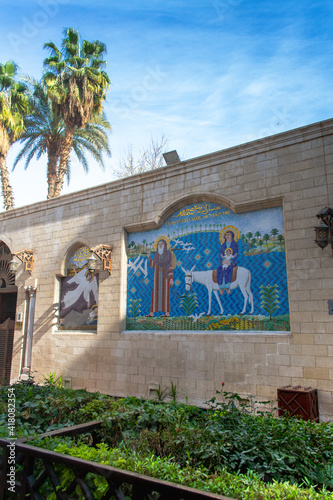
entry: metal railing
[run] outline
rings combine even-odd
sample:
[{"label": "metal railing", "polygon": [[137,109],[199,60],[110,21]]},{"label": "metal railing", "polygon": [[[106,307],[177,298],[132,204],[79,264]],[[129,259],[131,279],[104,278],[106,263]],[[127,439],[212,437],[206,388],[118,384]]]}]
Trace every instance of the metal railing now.
[{"label": "metal railing", "polygon": [[[101,500],[124,500],[129,497],[133,500],[207,500],[211,499],[228,500],[232,499],[219,495],[187,487],[109,466],[29,445],[29,440],[44,437],[63,436],[67,435],[72,436],[89,432],[94,436],[101,424],[100,420],[84,424],[70,427],[46,433],[26,439],[18,439],[14,441],[7,439],[0,439],[0,448],[3,452],[0,461],[0,498],[5,500],[15,498],[20,499],[31,498],[35,500],[43,500],[43,488],[47,484],[49,489],[55,492],[58,499],[84,499],[91,500],[95,498],[91,480],[87,480],[87,475],[92,474],[104,478],[107,484],[107,489]],[[64,466],[72,472],[73,478],[65,490],[60,489],[61,482],[57,468],[58,464]],[[11,467],[15,467],[15,474],[12,473]],[[81,492],[79,497],[77,490]]]}]

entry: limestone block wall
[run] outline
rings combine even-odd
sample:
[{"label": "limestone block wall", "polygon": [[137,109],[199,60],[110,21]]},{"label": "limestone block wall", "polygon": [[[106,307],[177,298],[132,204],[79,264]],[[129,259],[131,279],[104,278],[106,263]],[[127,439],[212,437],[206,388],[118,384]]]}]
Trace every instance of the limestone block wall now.
[{"label": "limestone block wall", "polygon": [[[37,289],[32,358],[32,373],[37,380],[53,371],[71,378],[73,388],[83,387],[119,396],[129,394],[148,397],[150,388],[156,384],[168,385],[172,381],[182,388],[190,402],[201,403],[211,398],[224,381],[226,390],[253,395],[262,400],[276,399],[277,388],[287,385],[318,388],[319,394],[319,408],[321,420],[333,420],[333,316],[329,316],[327,301],[333,298],[333,259],[330,245],[322,251],[314,242],[315,216],[320,209],[333,203],[333,119],[182,162],[178,164],[62,197],[0,214],[0,237],[13,253],[23,249],[33,249],[34,265],[32,276],[20,266],[16,279],[18,290],[17,312],[24,312],[26,300],[25,286],[37,284]],[[126,296],[126,240],[130,232],[155,228],[177,209],[189,204],[205,200],[220,203],[237,213],[278,206],[283,206],[286,246],[287,269],[291,319],[291,333],[262,333],[258,334],[227,332],[202,333],[194,332],[125,332]],[[59,277],[64,275],[67,257],[71,248],[79,242],[91,247],[101,243],[113,244],[113,267],[111,276],[100,268],[98,333],[57,331],[57,307],[59,300]],[[15,331],[12,379],[20,377],[24,328]]]}]

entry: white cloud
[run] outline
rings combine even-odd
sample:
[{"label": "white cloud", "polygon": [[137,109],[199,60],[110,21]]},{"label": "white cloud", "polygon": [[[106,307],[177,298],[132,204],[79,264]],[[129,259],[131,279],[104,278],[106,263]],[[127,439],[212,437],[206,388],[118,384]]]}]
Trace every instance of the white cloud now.
[{"label": "white cloud", "polygon": [[[112,166],[116,166],[127,145],[132,143],[136,150],[149,143],[151,136],[157,137],[163,133],[169,138],[170,149],[176,149],[183,158],[189,158],[332,117],[332,85],[333,71],[331,63],[333,40],[330,25],[333,15],[331,8],[305,0],[301,4],[290,0],[274,4],[252,0],[233,2],[221,0],[208,2],[170,1],[129,0],[119,3],[101,1],[93,4],[88,0],[66,0],[53,18],[15,52],[8,42],[8,32],[22,34],[25,19],[31,20],[40,7],[39,1],[27,1],[20,4],[7,3],[0,21],[0,40],[3,60],[16,59],[24,72],[39,77],[42,71],[42,62],[47,54],[42,48],[44,42],[51,40],[60,45],[63,26],[76,26],[85,38],[103,40],[108,45],[107,68],[113,83],[105,109],[113,128],[110,138],[112,156],[105,173],[92,163],[90,175],[81,175],[82,169],[74,161],[71,185],[63,193],[107,182],[112,179]],[[12,178],[17,206],[46,198],[46,164],[41,161],[31,165],[26,173],[21,165],[17,166]],[[17,151],[15,147],[9,158],[9,164]]]}]

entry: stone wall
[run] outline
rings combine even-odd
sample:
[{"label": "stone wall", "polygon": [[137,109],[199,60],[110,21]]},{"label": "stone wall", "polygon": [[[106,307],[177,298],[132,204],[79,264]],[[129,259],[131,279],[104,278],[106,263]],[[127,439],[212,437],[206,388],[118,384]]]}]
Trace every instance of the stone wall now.
[{"label": "stone wall", "polygon": [[[182,388],[190,402],[201,403],[211,398],[224,381],[226,390],[256,396],[259,400],[276,399],[277,388],[287,385],[318,388],[320,420],[333,419],[333,316],[329,316],[327,301],[333,298],[333,261],[330,245],[322,251],[314,242],[314,227],[318,222],[315,216],[320,209],[333,203],[333,119],[260,140],[196,158],[154,171],[0,214],[0,237],[14,253],[26,248],[34,251],[34,264],[32,276],[20,266],[16,278],[18,293],[17,312],[24,312],[26,296],[24,286],[37,284],[36,306],[32,358],[32,373],[38,380],[51,371],[70,377],[74,388],[84,387],[119,396],[129,394],[147,397],[154,384],[169,385],[171,380]],[[203,201],[219,203],[238,213],[279,206],[283,207],[291,323],[291,333],[260,334],[227,332],[202,333],[194,332],[124,332],[126,311],[126,244],[128,233],[157,228],[177,209],[189,204]],[[59,301],[59,277],[64,276],[68,254],[79,242],[90,247],[101,243],[114,245],[112,276],[100,266],[98,334],[57,331],[57,305]],[[19,378],[22,361],[23,328],[15,331],[12,379]]]}]

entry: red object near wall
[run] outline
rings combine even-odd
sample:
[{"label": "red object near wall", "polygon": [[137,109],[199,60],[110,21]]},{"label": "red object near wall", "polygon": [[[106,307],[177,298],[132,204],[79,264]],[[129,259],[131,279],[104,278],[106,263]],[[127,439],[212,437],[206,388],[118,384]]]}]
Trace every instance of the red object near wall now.
[{"label": "red object near wall", "polygon": [[278,405],[278,413],[280,417],[287,412],[291,415],[304,420],[308,420],[318,422],[319,420],[318,401],[317,390],[310,387],[306,388],[288,386],[277,389]]}]

